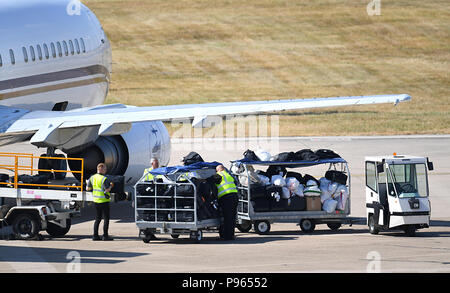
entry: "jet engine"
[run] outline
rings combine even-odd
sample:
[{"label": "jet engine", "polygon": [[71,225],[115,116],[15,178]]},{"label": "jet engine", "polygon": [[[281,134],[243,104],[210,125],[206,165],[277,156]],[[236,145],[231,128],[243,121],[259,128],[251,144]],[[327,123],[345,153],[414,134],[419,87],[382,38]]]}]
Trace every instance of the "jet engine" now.
[{"label": "jet engine", "polygon": [[[170,139],[168,131],[162,122],[158,121],[147,122],[134,123],[129,131],[121,135],[105,136],[99,136],[94,143],[84,148],[80,151],[68,153],[68,157],[83,158],[85,179],[89,178],[89,176],[96,173],[96,168],[98,163],[103,162],[106,164],[109,175],[124,175],[126,184],[129,185],[137,182],[143,174],[144,169],[149,167],[151,157],[158,157],[161,166],[167,165],[170,159]],[[80,161],[68,160],[70,170],[81,170]],[[72,173],[79,180],[81,179],[79,173]]]}]

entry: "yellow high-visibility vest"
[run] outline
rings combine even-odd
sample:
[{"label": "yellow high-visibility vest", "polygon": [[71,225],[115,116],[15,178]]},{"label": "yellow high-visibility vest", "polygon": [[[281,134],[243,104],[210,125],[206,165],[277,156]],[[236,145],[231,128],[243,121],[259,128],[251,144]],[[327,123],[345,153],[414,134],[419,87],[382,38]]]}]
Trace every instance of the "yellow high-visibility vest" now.
[{"label": "yellow high-visibility vest", "polygon": [[144,174],[146,174],[144,178],[144,181],[152,181],[154,180],[154,176],[149,172],[153,170],[153,168],[151,167],[149,168],[147,168],[144,170]]},{"label": "yellow high-visibility vest", "polygon": [[189,177],[189,179],[190,179],[194,177],[198,177],[197,172],[193,171],[189,172],[186,172],[180,175],[179,176],[177,180],[179,182],[187,182]]},{"label": "yellow high-visibility vest", "polygon": [[[101,203],[110,202],[110,193],[108,192],[105,193],[103,190],[103,184],[106,179],[106,176],[99,174],[95,174],[90,177],[90,181],[93,188],[93,194],[94,202],[97,203]],[[106,198],[105,194],[108,195],[109,198]]]},{"label": "yellow high-visibility vest", "polygon": [[217,173],[218,174],[222,177],[222,181],[218,184],[216,185],[218,190],[218,198],[220,198],[225,195],[228,194],[233,193],[237,193],[237,188],[234,182],[234,178],[227,172],[226,171],[222,171]]}]

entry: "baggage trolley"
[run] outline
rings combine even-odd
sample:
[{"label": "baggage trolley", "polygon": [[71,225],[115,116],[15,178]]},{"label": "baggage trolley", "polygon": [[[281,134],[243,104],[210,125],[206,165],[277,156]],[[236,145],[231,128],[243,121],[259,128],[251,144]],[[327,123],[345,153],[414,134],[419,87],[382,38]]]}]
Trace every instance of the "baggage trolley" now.
[{"label": "baggage trolley", "polygon": [[176,239],[181,235],[189,235],[194,241],[199,242],[203,239],[203,231],[217,231],[221,221],[219,216],[212,218],[205,218],[199,215],[199,206],[198,187],[195,183],[193,178],[203,179],[215,174],[215,167],[220,163],[206,163],[202,162],[187,166],[164,167],[153,170],[151,172],[155,179],[154,181],[144,181],[145,175],[135,184],[135,222],[139,230],[139,237],[146,243],[150,242],[152,234],[170,234],[172,238]]},{"label": "baggage trolley", "polygon": [[[327,224],[330,229],[335,230],[339,229],[342,224],[349,224],[350,226],[358,220],[349,217],[350,213],[351,199],[350,193],[351,181],[350,173],[347,162],[341,158],[335,158],[316,161],[299,161],[291,162],[269,161],[251,161],[247,159],[232,161],[233,166],[241,166],[241,173],[232,172],[234,177],[244,176],[247,185],[241,184],[241,180],[237,180],[238,196],[237,228],[242,232],[249,232],[253,226],[254,230],[259,234],[265,234],[269,233],[271,224],[275,222],[287,222],[298,223],[302,231],[306,233],[310,233],[314,231],[316,224]],[[268,207],[265,209],[259,209],[255,208],[255,200],[252,193],[256,184],[252,182],[249,170],[250,165],[258,168],[272,166],[279,166],[293,169],[317,166],[328,164],[328,170],[337,170],[342,172],[348,176],[348,180],[346,184],[349,194],[344,210],[336,210],[332,213],[328,213],[321,209],[321,204],[319,204],[319,210],[306,210],[306,205],[307,197],[300,197],[293,195],[289,200],[283,199],[278,202],[272,202],[276,207]],[[300,202],[297,208],[289,205],[292,204],[291,199]]]}]

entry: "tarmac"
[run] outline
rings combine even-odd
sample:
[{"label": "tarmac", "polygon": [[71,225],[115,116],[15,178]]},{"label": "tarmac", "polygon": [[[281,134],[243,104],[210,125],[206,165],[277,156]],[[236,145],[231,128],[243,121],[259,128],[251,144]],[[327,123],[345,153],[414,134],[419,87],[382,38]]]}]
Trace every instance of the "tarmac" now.
[{"label": "tarmac", "polygon": [[[242,153],[248,148],[266,147],[270,152],[294,151],[306,148],[316,149],[324,148],[333,150],[347,160],[351,171],[351,216],[362,219],[362,223],[342,227],[337,231],[332,231],[325,225],[318,225],[313,233],[305,235],[295,223],[273,223],[269,235],[258,235],[253,230],[247,233],[236,232],[236,239],[230,242],[220,241],[216,232],[206,232],[202,241],[197,244],[184,235],[175,240],[168,235],[157,235],[159,239],[146,244],[138,236],[138,230],[134,222],[134,210],[130,202],[122,202],[111,205],[110,233],[116,240],[108,242],[91,240],[94,214],[94,206],[88,205],[82,209],[82,217],[74,219],[70,232],[64,238],[51,238],[42,231],[43,241],[0,240],[0,273],[27,272],[45,273],[49,272],[114,273],[209,273],[213,272],[236,273],[243,272],[262,273],[285,272],[403,272],[418,272],[423,273],[450,272],[450,197],[448,193],[450,182],[450,136],[343,137],[295,137],[264,141],[257,139],[234,140],[230,139],[211,139],[173,140],[170,165],[179,164],[182,157],[192,150],[199,152],[206,161],[218,161],[229,167],[229,160],[242,158]],[[369,234],[365,222],[364,157],[371,155],[389,155],[393,153],[430,157],[435,169],[429,173],[430,198],[432,207],[430,228],[419,230],[415,237],[406,237],[403,232],[382,232],[378,235]],[[26,143],[0,147],[0,152],[10,151],[39,153],[36,148]]]}]

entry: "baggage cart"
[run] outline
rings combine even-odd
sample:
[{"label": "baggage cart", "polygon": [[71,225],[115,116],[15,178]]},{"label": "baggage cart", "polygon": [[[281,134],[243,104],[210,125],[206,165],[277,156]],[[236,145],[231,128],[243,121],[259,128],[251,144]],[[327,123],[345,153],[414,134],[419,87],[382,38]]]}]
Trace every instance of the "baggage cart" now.
[{"label": "baggage cart", "polygon": [[[32,154],[16,153],[7,153],[1,152],[0,174],[2,178],[0,182],[0,230],[9,226],[11,231],[7,232],[8,239],[19,239],[23,240],[34,239],[42,239],[41,231],[45,231],[52,237],[62,237],[70,231],[72,218],[80,215],[80,210],[84,203],[93,201],[92,193],[84,191],[83,180],[83,159],[77,158],[70,158],[54,155],[54,157],[36,156]],[[81,167],[80,170],[69,171],[65,168],[54,170],[41,167],[42,160],[51,160],[56,161],[58,166],[66,166],[69,160],[77,161]],[[66,178],[65,174],[70,172],[80,175],[81,182],[71,178]],[[47,174],[53,173],[60,175],[50,180]],[[34,160],[39,160],[39,165],[35,164]]]},{"label": "baggage cart", "polygon": [[215,203],[217,210],[214,217],[210,218],[206,218],[199,213],[201,202],[198,201],[205,199],[199,194],[198,180],[204,180],[216,173],[215,169],[220,163],[214,162],[210,163],[206,162],[201,162],[186,166],[178,166],[158,168],[149,172],[154,176],[152,181],[145,181],[146,173],[135,185],[135,222],[139,230],[139,236],[145,243],[149,243],[153,234],[170,234],[174,239],[182,235],[189,235],[189,237],[199,243],[203,237],[203,231],[217,231],[221,221],[217,203]]},{"label": "baggage cart", "polygon": [[[335,230],[339,229],[342,224],[349,224],[350,226],[358,220],[349,217],[350,213],[351,201],[350,191],[351,187],[351,178],[349,168],[347,162],[341,158],[333,158],[314,161],[291,161],[287,162],[273,161],[251,161],[247,159],[232,161],[232,165],[231,170],[236,170],[233,165],[240,168],[240,173],[232,172],[236,178],[239,199],[238,201],[237,228],[242,232],[247,232],[251,230],[252,226],[258,234],[265,234],[269,233],[271,224],[275,222],[289,222],[298,223],[302,231],[306,233],[313,232],[317,224],[327,224],[330,229]],[[317,179],[324,176],[325,172],[329,170],[334,170],[342,172],[347,175],[348,179],[346,185],[349,195],[343,210],[336,210],[332,213],[328,213],[320,208],[317,210],[306,210],[306,207],[299,211],[289,207],[292,200],[303,201],[300,205],[317,205],[312,198],[305,197],[301,197],[294,195],[289,199],[280,200],[277,209],[272,208],[263,210],[255,208],[256,200],[252,194],[256,187],[255,185],[262,186],[252,182],[249,169],[250,166],[259,169],[266,168],[270,166],[278,166],[286,168],[289,171],[298,171],[302,174],[313,171],[321,166],[325,170],[320,177],[314,177]],[[241,184],[243,180],[248,184]],[[306,166],[310,168],[305,171]],[[238,178],[243,175],[245,178]]]}]

